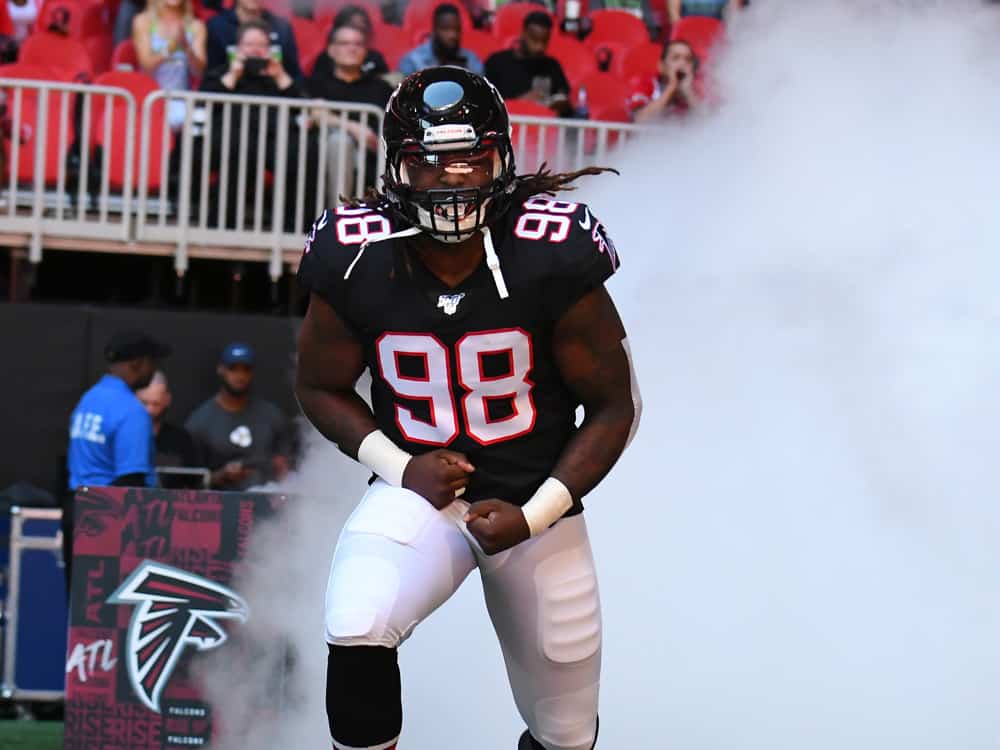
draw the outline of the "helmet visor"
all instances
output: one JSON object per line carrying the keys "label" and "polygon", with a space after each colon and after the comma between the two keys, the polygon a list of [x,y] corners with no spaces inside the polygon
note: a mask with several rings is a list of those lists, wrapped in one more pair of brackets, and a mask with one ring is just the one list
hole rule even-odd
{"label": "helmet visor", "polygon": [[481,188],[488,185],[497,178],[500,165],[499,155],[496,146],[487,146],[471,150],[430,152],[421,150],[402,154],[400,169],[402,181],[412,189],[420,192],[441,189]]}

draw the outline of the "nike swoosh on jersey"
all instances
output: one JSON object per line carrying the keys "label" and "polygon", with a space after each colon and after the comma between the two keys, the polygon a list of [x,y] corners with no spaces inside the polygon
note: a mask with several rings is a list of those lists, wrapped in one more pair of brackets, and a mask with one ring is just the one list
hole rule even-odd
{"label": "nike swoosh on jersey", "polygon": [[589,209],[585,208],[585,219],[578,222],[582,229],[586,231],[591,229],[591,216],[589,212]]}

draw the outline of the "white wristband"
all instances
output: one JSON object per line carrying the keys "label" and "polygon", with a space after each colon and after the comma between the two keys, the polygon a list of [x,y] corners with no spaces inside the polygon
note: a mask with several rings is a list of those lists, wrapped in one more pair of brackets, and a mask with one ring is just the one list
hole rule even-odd
{"label": "white wristband", "polygon": [[358,449],[358,461],[369,468],[386,482],[394,486],[401,487],[403,475],[407,465],[413,456],[401,449],[394,443],[380,430],[375,430],[367,435],[362,441]]}
{"label": "white wristband", "polygon": [[522,507],[522,511],[528,524],[532,537],[537,536],[562,517],[573,505],[572,497],[567,487],[559,480],[550,476],[536,491],[529,501]]}

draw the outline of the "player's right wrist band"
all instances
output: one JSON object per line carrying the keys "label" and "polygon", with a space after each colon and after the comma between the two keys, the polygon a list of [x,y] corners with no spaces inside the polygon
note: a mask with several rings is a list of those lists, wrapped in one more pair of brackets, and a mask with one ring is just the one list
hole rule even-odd
{"label": "player's right wrist band", "polygon": [[369,468],[387,483],[401,488],[404,471],[413,456],[400,448],[381,431],[376,429],[364,438],[358,448],[358,461]]}
{"label": "player's right wrist band", "polygon": [[572,506],[572,496],[566,485],[554,477],[549,477],[539,487],[522,509],[532,537],[536,536],[544,531],[561,518]]}

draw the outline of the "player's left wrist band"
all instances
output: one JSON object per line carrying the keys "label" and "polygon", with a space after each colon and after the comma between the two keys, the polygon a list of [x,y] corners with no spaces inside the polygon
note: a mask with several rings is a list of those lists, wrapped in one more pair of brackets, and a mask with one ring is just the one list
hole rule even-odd
{"label": "player's left wrist band", "polygon": [[367,435],[362,441],[358,449],[358,461],[369,468],[387,483],[401,488],[404,471],[413,456],[400,448],[380,430],[375,430]]}
{"label": "player's left wrist band", "polygon": [[544,531],[561,518],[572,506],[573,502],[571,494],[566,486],[559,480],[554,477],[549,477],[536,491],[522,509],[532,537],[536,536]]}

